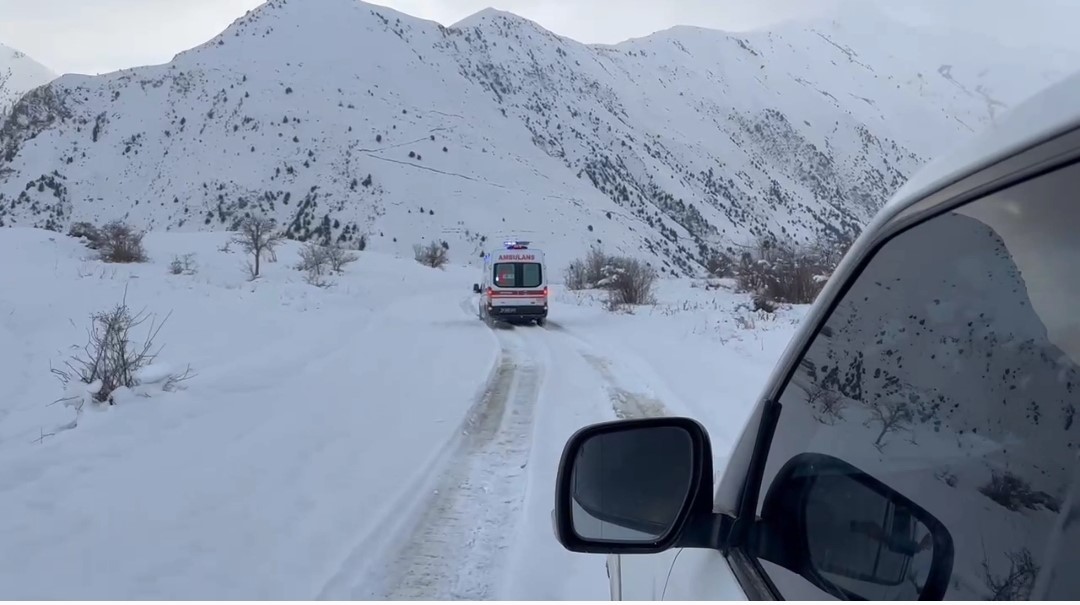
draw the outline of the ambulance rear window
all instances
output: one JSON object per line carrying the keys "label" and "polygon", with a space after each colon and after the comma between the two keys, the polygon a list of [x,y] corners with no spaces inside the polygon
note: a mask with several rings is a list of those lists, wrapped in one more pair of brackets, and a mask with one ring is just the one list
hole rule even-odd
{"label": "ambulance rear window", "polygon": [[497,263],[494,267],[494,285],[503,288],[535,288],[540,286],[542,282],[542,266],[538,263]]}

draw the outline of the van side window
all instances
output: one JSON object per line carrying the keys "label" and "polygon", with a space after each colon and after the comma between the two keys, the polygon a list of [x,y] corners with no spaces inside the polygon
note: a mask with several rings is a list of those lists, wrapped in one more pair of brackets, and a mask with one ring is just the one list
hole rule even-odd
{"label": "van side window", "polygon": [[[954,558],[946,599],[1074,599],[1080,597],[1080,422],[1080,255],[1080,167],[1074,164],[938,215],[895,236],[876,253],[829,316],[782,392],[780,417],[767,460],[762,490],[765,494],[782,465],[804,452],[838,457],[901,493],[942,522],[953,538]],[[874,577],[897,576],[898,582],[867,581],[858,588],[871,599],[912,598],[911,587],[926,581],[928,558],[911,554]],[[805,580],[770,563],[762,565],[785,597],[802,599],[815,591]],[[837,531],[864,529],[855,510],[846,518],[837,518]],[[828,548],[845,548],[843,536],[831,535]]]}

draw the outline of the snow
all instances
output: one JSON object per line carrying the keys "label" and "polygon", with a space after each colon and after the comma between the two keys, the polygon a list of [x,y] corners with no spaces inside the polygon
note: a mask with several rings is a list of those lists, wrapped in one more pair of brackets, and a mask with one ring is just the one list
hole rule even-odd
{"label": "snow", "polygon": [[[325,289],[308,285],[294,268],[299,248],[290,241],[256,281],[246,281],[240,251],[223,252],[225,233],[151,233],[147,237],[149,264],[103,265],[78,240],[42,230],[0,229],[0,257],[22,259],[0,273],[0,362],[9,390],[0,407],[0,584],[5,599],[223,599],[411,598],[605,599],[609,593],[603,557],[568,553],[553,538],[551,512],[557,462],[566,439],[584,424],[616,418],[669,413],[694,415],[710,426],[719,465],[754,402],[756,391],[802,311],[790,308],[769,319],[749,313],[744,296],[690,280],[661,280],[656,305],[616,315],[604,310],[600,294],[554,289],[549,326],[489,329],[475,316],[475,268],[428,269],[410,259],[366,251]],[[167,320],[158,337],[162,355],[138,373],[139,385],[114,393],[113,405],[93,403],[84,384],[62,385],[50,374],[84,343],[90,314],[116,305],[126,293],[129,306]],[[193,275],[172,275],[167,268],[174,256],[191,253],[199,260]],[[192,376],[174,390],[161,385],[190,367]],[[74,393],[82,405],[48,405]]]}
{"label": "snow", "polygon": [[1007,113],[999,124],[972,137],[964,139],[946,154],[940,156],[928,164],[898,190],[890,203],[890,207],[897,210],[984,167],[989,166],[1036,143],[1076,128],[1080,125],[1080,113],[1074,101],[1080,93],[1080,72],[1052,85]]}
{"label": "snow", "polygon": [[56,74],[47,68],[23,53],[0,43],[0,116],[2,116],[17,99],[32,89],[45,84],[56,78]]}
{"label": "snow", "polygon": [[175,367],[165,364],[155,363],[143,367],[136,372],[134,377],[139,384],[153,384],[160,383],[177,373]]}
{"label": "snow", "polygon": [[[612,46],[578,44],[504,11],[484,10],[451,28],[352,0],[272,0],[170,63],[98,76],[65,75],[17,104],[0,129],[0,259],[0,309],[0,375],[6,387],[0,414],[0,596],[15,599],[604,599],[609,593],[604,557],[568,553],[554,541],[550,515],[557,462],[566,439],[584,423],[665,414],[691,415],[709,427],[719,477],[770,372],[807,309],[755,312],[728,280],[697,281],[704,248],[718,251],[767,233],[807,239],[826,228],[863,226],[915,169],[1055,77],[1055,64],[1033,72],[1026,56],[981,40],[926,36],[918,53],[862,35],[889,21],[877,10],[852,9],[847,21],[826,20],[739,35],[682,27]],[[552,316],[548,326],[490,329],[477,319],[471,289],[483,251],[508,238],[527,238],[545,249],[552,276],[591,247],[642,258],[662,270],[656,304],[610,313],[601,294],[552,288]],[[161,355],[103,404],[92,400],[100,385],[60,384],[52,374],[83,347],[90,315],[125,299],[164,322]],[[266,213],[301,236],[368,243],[368,248],[324,289],[310,285],[295,268],[300,245],[289,241],[255,281],[245,279],[246,259],[224,232],[250,212]],[[73,221],[114,219],[150,229],[148,264],[107,266],[63,232]],[[982,147],[1021,145],[1015,125],[1031,118],[1043,133],[1076,79],[1024,108]],[[651,576],[674,554],[621,560],[623,576],[663,597],[665,577]],[[453,264],[444,270],[425,269],[410,258],[413,244],[445,241]],[[901,192],[904,196],[956,169],[947,159]],[[168,264],[189,254],[194,269],[174,276]],[[728,575],[717,575],[718,594],[738,594]]]}

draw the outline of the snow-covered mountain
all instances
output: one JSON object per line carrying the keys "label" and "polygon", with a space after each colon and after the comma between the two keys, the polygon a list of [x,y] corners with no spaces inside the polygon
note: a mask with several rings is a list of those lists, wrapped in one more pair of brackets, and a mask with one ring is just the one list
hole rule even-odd
{"label": "snow-covered mountain", "polygon": [[0,117],[4,114],[17,99],[30,90],[36,87],[47,83],[57,77],[55,73],[23,53],[0,43]]}
{"label": "snow-covered mountain", "polygon": [[935,45],[913,54],[908,47],[881,51],[858,33],[886,18],[880,11],[851,11],[838,19],[739,35],[682,26],[614,46],[578,44],[511,14],[487,9],[449,28],[353,0],[271,0],[207,43],[177,56],[172,63],[93,77],[69,75],[24,97],[0,131],[0,224],[62,228],[71,221],[121,218],[152,229],[226,229],[247,212],[269,213],[297,236],[353,241],[365,233],[372,248],[404,252],[420,240],[443,240],[458,261],[478,256],[492,239],[518,235],[542,243],[559,265],[593,245],[648,257],[674,275],[694,272],[704,255],[768,234],[803,238],[856,231],[915,169],[958,137],[991,122],[998,111],[1038,87],[1024,66],[1007,63],[991,72],[995,54],[933,58]]}

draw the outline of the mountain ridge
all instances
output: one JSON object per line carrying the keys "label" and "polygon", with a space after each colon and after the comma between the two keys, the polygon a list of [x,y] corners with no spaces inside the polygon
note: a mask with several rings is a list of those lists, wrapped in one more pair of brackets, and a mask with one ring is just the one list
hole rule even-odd
{"label": "mountain ridge", "polygon": [[[483,10],[450,27],[351,0],[332,0],[313,10],[293,0],[271,0],[168,64],[96,76],[65,76],[22,100],[0,131],[0,224],[62,228],[73,220],[125,219],[143,228],[228,229],[247,212],[269,213],[295,237],[354,242],[362,235],[372,247],[406,254],[414,243],[434,239],[446,242],[457,259],[477,259],[492,238],[523,236],[543,242],[560,264],[594,246],[640,255],[673,275],[695,274],[707,258],[763,236],[800,239],[843,238],[857,232],[896,188],[944,142],[965,133],[952,114],[981,115],[980,98],[950,94],[955,85],[939,74],[917,94],[890,81],[914,77],[854,66],[859,53],[812,29],[733,35],[700,28],[681,28],[614,45],[583,45],[502,10]],[[926,97],[959,106],[926,108]]]}
{"label": "mountain ridge", "polygon": [[25,53],[0,43],[0,122],[4,113],[25,93],[56,78],[57,74]]}

